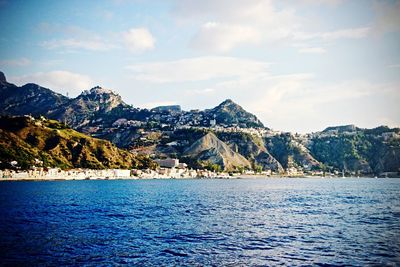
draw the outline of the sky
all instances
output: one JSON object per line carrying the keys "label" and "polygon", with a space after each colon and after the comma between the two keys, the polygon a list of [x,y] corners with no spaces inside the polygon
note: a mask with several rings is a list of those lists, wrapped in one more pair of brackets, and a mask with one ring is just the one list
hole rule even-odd
{"label": "sky", "polygon": [[59,1],[47,0],[36,1],[0,0],[0,67],[9,81],[18,85],[33,82],[68,96],[73,97],[97,85],[110,89],[120,94],[125,102],[136,107],[149,108],[161,105],[180,104],[184,110],[213,108],[225,99],[231,99],[255,115],[268,127],[277,130],[305,133],[319,131],[329,126],[351,124],[366,128],[384,125],[400,127],[400,1],[338,0],[136,0]]}

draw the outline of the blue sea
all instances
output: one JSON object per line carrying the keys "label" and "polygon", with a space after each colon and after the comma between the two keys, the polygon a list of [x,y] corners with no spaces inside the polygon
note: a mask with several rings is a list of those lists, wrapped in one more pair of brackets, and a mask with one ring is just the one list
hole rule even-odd
{"label": "blue sea", "polygon": [[345,265],[358,266],[374,265],[379,266],[400,266],[400,179],[326,179],[307,178],[303,179],[248,179],[226,180],[111,180],[24,182],[0,182],[0,266],[63,266],[111,266],[118,265],[163,266],[274,266],[278,265],[299,266],[341,266]]}

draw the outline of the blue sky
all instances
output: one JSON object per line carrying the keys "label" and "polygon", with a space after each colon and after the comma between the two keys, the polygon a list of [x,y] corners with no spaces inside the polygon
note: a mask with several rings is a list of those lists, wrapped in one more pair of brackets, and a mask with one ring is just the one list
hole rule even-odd
{"label": "blue sky", "polygon": [[0,68],[11,82],[22,85],[28,82],[34,82],[61,93],[76,96],[83,90],[99,85],[113,90],[120,94],[127,103],[139,107],[150,107],[166,104],[180,104],[184,109],[211,108],[229,97],[260,118],[266,126],[279,130],[302,132],[319,131],[330,125],[355,124],[361,127],[375,127],[381,125],[400,126],[400,29],[400,1],[338,0],[175,0],[154,1],[134,0],[80,1],[34,1],[0,0]]}

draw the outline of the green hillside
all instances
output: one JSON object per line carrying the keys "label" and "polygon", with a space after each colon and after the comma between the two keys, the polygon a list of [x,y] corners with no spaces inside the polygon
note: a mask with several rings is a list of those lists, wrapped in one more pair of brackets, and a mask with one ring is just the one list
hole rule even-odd
{"label": "green hillside", "polygon": [[[35,119],[28,117],[0,117],[0,154],[1,168],[8,168],[12,167],[26,169],[34,165],[48,167],[59,167],[63,169],[74,168],[90,168],[94,169],[117,168],[141,168],[154,167],[155,163],[145,156],[135,156],[127,151],[118,148],[110,142],[90,137],[76,131],[59,122],[53,120],[39,119]],[[18,163],[12,166],[13,160]]]}

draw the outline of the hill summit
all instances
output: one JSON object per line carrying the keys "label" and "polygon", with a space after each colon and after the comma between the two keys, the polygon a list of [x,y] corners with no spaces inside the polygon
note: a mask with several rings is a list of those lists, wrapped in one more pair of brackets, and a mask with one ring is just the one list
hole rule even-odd
{"label": "hill summit", "polygon": [[[172,128],[176,126],[198,126],[207,127],[213,124],[224,127],[240,127],[244,128],[255,127],[263,128],[264,126],[256,116],[248,112],[230,99],[224,101],[216,107],[202,111],[183,111],[179,105],[155,107],[151,110],[135,108],[126,104],[119,95],[111,90],[98,86],[84,91],[75,98],[69,98],[53,91],[35,84],[29,84],[19,87],[9,83],[3,82],[1,87],[2,93],[2,97],[0,100],[0,115],[19,115],[30,114],[34,116],[44,116],[64,122],[74,128],[86,133],[92,133],[96,129],[104,129],[108,132],[107,128],[111,127],[116,120],[149,122],[159,125],[167,125]],[[1,79],[5,81],[5,76]]]}
{"label": "hill summit", "polygon": [[264,127],[261,121],[254,115],[250,113],[245,110],[239,105],[230,99],[227,99],[217,106],[208,112],[216,119],[216,123],[219,124],[232,125],[236,125],[240,127]]}

